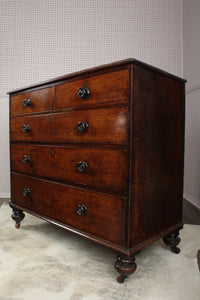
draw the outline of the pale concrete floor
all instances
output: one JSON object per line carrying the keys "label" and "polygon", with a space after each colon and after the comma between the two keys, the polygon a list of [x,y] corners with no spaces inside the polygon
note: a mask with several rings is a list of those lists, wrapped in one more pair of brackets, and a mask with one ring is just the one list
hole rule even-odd
{"label": "pale concrete floor", "polygon": [[6,200],[7,202],[11,200],[8,198],[0,198],[0,207]]}
{"label": "pale concrete floor", "polygon": [[[183,220],[184,224],[191,224],[200,225],[200,211],[194,206],[186,200],[184,198],[183,203]],[[8,198],[0,198],[0,206],[5,202],[11,200]],[[197,256],[197,260],[199,268],[200,270],[200,249]]]}

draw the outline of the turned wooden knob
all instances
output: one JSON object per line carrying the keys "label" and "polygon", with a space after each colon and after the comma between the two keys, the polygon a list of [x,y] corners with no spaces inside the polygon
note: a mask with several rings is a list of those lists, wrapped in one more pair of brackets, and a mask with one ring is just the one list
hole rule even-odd
{"label": "turned wooden knob", "polygon": [[80,216],[86,215],[87,211],[87,207],[83,204],[82,205],[78,205],[76,209],[77,214]]}
{"label": "turned wooden knob", "polygon": [[88,123],[86,122],[80,121],[82,122],[78,122],[77,126],[77,130],[80,132],[87,132],[88,128]]}
{"label": "turned wooden knob", "polygon": [[24,105],[24,107],[30,107],[32,103],[31,99],[30,98],[28,99],[24,99],[23,103]]}
{"label": "turned wooden knob", "polygon": [[88,98],[90,95],[90,91],[88,87],[86,86],[84,87],[80,87],[77,92],[78,97],[82,99],[88,99]]}
{"label": "turned wooden knob", "polygon": [[88,167],[88,163],[84,161],[85,162],[79,162],[77,165],[77,170],[81,173],[85,173],[87,171]]}
{"label": "turned wooden knob", "polygon": [[24,155],[23,159],[23,163],[24,163],[27,164],[25,163],[30,164],[30,162],[31,160],[29,155]]}
{"label": "turned wooden knob", "polygon": [[30,126],[28,125],[23,125],[22,130],[24,133],[29,133],[30,131]]}
{"label": "turned wooden knob", "polygon": [[30,189],[29,188],[25,188],[23,191],[23,196],[25,197],[30,196]]}

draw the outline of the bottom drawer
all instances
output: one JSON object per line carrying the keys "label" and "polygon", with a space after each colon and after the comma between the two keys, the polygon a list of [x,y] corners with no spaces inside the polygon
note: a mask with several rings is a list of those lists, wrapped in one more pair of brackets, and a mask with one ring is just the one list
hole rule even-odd
{"label": "bottom drawer", "polygon": [[47,217],[54,219],[74,228],[93,235],[122,246],[124,245],[125,219],[125,200],[120,198],[109,195],[73,187],[53,182],[20,175],[12,172],[11,177],[11,198],[13,202],[23,207],[41,214]]}

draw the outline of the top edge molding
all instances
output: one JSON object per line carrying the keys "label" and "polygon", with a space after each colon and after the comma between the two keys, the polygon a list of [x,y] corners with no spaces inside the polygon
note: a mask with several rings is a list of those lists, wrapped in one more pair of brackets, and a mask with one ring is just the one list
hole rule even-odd
{"label": "top edge molding", "polygon": [[121,67],[130,64],[137,65],[142,67],[156,72],[160,74],[171,78],[181,82],[184,83],[188,81],[177,76],[162,70],[149,64],[140,61],[132,58],[127,58],[129,59],[126,59],[111,63],[102,65],[76,72],[71,73],[66,75],[57,77],[49,80],[44,81],[17,89],[12,90],[7,93],[8,94],[12,94],[18,92],[22,92],[25,90],[33,88],[38,88],[47,85],[51,85],[51,84],[60,82],[60,81],[72,79],[72,78],[80,76],[88,75],[95,72],[102,71],[106,69],[113,68]]}

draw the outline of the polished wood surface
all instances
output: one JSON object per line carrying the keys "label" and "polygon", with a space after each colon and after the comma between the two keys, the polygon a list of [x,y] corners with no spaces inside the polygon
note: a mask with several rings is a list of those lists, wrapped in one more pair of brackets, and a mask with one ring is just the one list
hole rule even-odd
{"label": "polished wood surface", "polygon": [[[123,149],[117,149],[87,148],[74,147],[31,145],[17,144],[19,145],[13,144],[11,147],[11,163],[12,171],[54,179],[63,182],[72,183],[72,184],[99,188],[106,191],[123,194],[127,193],[127,150]],[[87,171],[82,173],[78,171],[77,166],[79,162],[85,162],[89,165]],[[30,163],[23,163],[23,156],[30,156]],[[101,154],[103,150],[104,155]]]}
{"label": "polished wood surface", "polygon": [[[34,142],[75,143],[87,143],[110,144],[116,144],[123,145],[128,143],[128,135],[127,130],[128,128],[127,111],[126,107],[120,108],[112,108],[91,110],[87,110],[52,114],[12,118],[10,124],[10,141]],[[88,122],[88,128],[87,132],[78,132],[77,126],[79,122]],[[30,132],[25,134],[22,130],[24,124],[30,126]]]}
{"label": "polished wood surface", "polygon": [[[180,241],[177,234],[182,227],[183,164],[184,156],[184,138],[185,80],[133,59],[123,61],[64,76],[10,93],[10,107],[16,107],[15,114],[11,108],[10,123],[11,159],[11,206],[13,210],[13,217],[18,227],[25,211],[116,250],[120,253],[115,266],[119,274],[118,281],[121,282],[136,269],[135,254],[143,248],[160,238],[178,254],[177,245]],[[23,95],[30,96],[37,96],[37,106],[35,111],[23,106]],[[49,91],[49,96],[44,96],[44,90]]]}
{"label": "polished wood surface", "polygon": [[[89,105],[98,105],[99,103],[120,102],[128,102],[129,73],[128,69],[118,71],[90,77],[79,80],[77,80],[56,86],[55,91],[55,109],[65,108],[72,107],[79,107]],[[77,94],[78,89],[85,86],[85,83],[90,91],[90,96],[86,99],[80,99]]]}
{"label": "polished wood surface", "polygon": [[153,236],[182,221],[182,202],[183,180],[184,148],[184,84],[167,77],[161,76],[149,70],[145,70],[135,65],[133,73],[135,79],[134,84],[133,96],[134,102],[133,117],[134,129],[133,136],[134,150],[132,154],[133,170],[133,176],[132,193],[135,199],[131,203],[131,210],[135,218],[131,218],[130,227],[130,247],[131,247]]}
{"label": "polished wood surface", "polygon": [[[44,88],[46,89],[42,89],[17,95],[15,95],[11,96],[11,100],[10,111],[11,115],[16,115],[23,114],[40,112],[45,111],[51,111],[53,107],[53,93],[52,88]],[[24,100],[26,99],[30,99],[31,101],[31,105],[29,106],[24,106]]]}
{"label": "polished wood surface", "polygon": [[[124,199],[101,193],[97,193],[53,182],[20,175],[12,173],[11,179],[12,193],[12,201],[31,210],[35,211],[76,228],[95,235],[123,246],[124,242],[124,214],[125,204]],[[86,215],[79,216],[76,211],[78,205],[82,205],[83,204],[87,207],[87,211]],[[30,196],[23,196],[23,191],[26,187],[30,189]],[[45,202],[41,200],[45,198]]]}
{"label": "polished wood surface", "polygon": [[123,283],[125,279],[126,279],[128,275],[132,274],[136,270],[137,266],[135,262],[135,255],[130,256],[124,255],[123,256],[122,254],[117,256],[117,259],[115,263],[115,267],[116,269],[120,274],[117,278],[117,280],[119,283]]}

